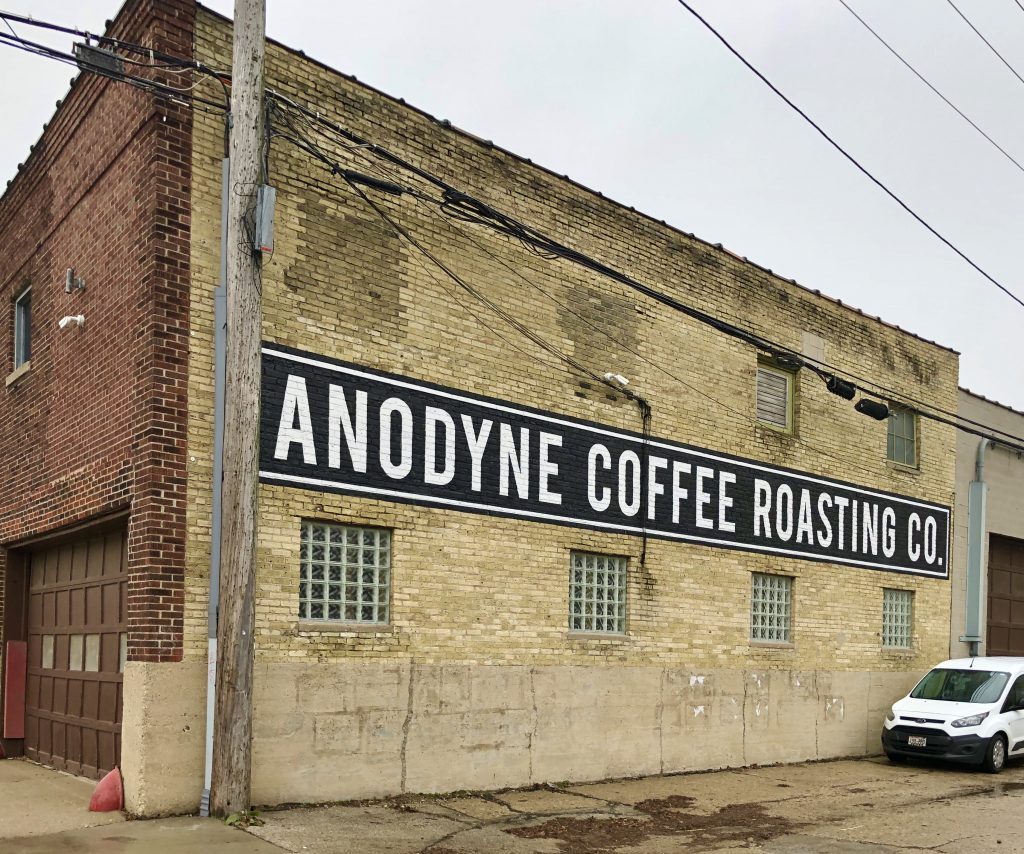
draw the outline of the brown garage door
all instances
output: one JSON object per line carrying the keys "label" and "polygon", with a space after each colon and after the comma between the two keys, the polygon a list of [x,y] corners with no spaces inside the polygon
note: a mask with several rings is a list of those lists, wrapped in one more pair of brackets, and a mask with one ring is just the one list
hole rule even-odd
{"label": "brown garage door", "polygon": [[1024,655],[1024,541],[992,534],[989,543],[989,578],[987,654],[992,655]]}
{"label": "brown garage door", "polygon": [[113,531],[66,544],[34,551],[30,556],[28,667],[26,701],[25,753],[30,758],[68,772],[96,778],[119,765],[122,704],[122,678],[126,616],[126,547],[124,531]]}

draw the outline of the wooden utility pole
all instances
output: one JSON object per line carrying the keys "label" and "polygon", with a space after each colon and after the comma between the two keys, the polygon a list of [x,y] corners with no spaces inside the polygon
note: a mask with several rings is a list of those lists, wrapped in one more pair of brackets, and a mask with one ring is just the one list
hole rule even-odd
{"label": "wooden utility pole", "polygon": [[258,187],[263,181],[264,132],[263,87],[265,40],[265,0],[235,0],[231,109],[227,242],[227,342],[224,435],[220,599],[218,626],[218,661],[211,796],[211,813],[224,816],[249,809],[251,790],[252,695],[253,674],[260,390],[261,296],[261,260],[250,226]]}

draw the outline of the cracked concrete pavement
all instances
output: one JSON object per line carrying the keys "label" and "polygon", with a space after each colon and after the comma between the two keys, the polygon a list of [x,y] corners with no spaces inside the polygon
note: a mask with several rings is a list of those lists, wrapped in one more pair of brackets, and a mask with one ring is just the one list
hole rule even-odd
{"label": "cracked concrete pavement", "polygon": [[87,813],[91,783],[21,761],[0,761],[0,850],[7,854],[65,851],[114,854],[231,851],[270,854],[281,852],[320,854],[669,854],[673,852],[758,851],[779,854],[875,854],[1011,852],[1024,849],[1024,763],[1013,763],[999,776],[941,765],[892,765],[883,759],[861,759],[742,769],[497,792],[402,797],[380,801],[299,807],[263,812],[264,826],[241,830],[213,819],[181,818],[125,822],[121,815]]}
{"label": "cracked concrete pavement", "polygon": [[614,852],[637,854],[712,851],[756,851],[798,854],[813,852],[894,852],[1010,852],[1024,847],[1024,764],[1012,764],[1001,776],[938,765],[892,765],[882,758],[743,769],[490,793],[458,793],[446,796],[406,796],[384,801],[297,808],[265,813],[266,824],[248,832],[289,852],[327,854],[579,854]]}

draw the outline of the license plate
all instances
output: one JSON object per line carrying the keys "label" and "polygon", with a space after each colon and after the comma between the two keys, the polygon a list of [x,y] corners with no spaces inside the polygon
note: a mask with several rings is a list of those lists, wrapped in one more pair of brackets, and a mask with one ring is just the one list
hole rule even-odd
{"label": "license plate", "polygon": [[908,746],[913,747],[925,747],[927,744],[927,737],[917,736],[912,735],[908,737]]}

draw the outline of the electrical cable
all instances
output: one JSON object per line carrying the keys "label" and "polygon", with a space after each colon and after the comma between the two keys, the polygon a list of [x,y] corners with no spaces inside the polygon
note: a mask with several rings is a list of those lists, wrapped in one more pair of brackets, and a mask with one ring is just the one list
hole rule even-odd
{"label": "electrical cable", "polygon": [[[959,415],[929,404],[925,404],[907,395],[885,387],[872,381],[851,375],[846,370],[838,368],[826,362],[805,356],[797,357],[802,362],[802,366],[811,370],[824,380],[828,376],[823,369],[853,377],[866,385],[872,386],[875,391],[863,387],[859,390],[875,395],[881,392],[889,398],[912,410],[923,417],[938,421],[976,435],[991,439],[1007,446],[1017,442],[1024,448],[1024,439],[979,422],[975,422]],[[759,344],[754,346],[766,345],[763,349],[767,352],[779,354],[792,354],[787,348],[765,339],[759,339]],[[340,168],[326,155],[320,150],[311,153],[336,174]],[[437,200],[412,188],[405,187],[407,191],[419,200],[439,204]],[[499,230],[507,234],[511,232],[518,235],[522,233],[518,223],[503,215],[503,219],[507,222],[516,224]],[[365,156],[365,153],[376,153],[380,147],[372,144],[363,144],[358,147],[358,153]],[[973,430],[961,424],[937,416],[933,416],[935,412],[980,428],[980,430]],[[334,130],[335,124],[327,120],[322,120],[319,127]],[[446,187],[450,186],[435,176],[430,175],[431,183],[436,185],[441,184]],[[310,151],[310,142],[307,138],[301,146]],[[987,430],[1005,437],[1000,439],[982,431]],[[349,140],[355,135],[350,133],[343,133],[342,137]],[[617,274],[612,277],[620,281],[623,274]],[[596,266],[605,269],[599,262],[593,262]],[[388,160],[393,162],[396,158],[393,154]],[[477,202],[475,206],[478,210],[481,203]],[[700,392],[687,384],[683,383],[687,387]],[[628,283],[632,281],[628,277],[624,277]],[[753,333],[745,333],[745,338]],[[552,242],[547,245],[559,245]],[[295,125],[290,125],[293,130]],[[592,265],[586,264],[592,269]]]}
{"label": "electrical cable", "polygon": [[[734,414],[744,418],[748,417],[746,413],[740,411],[728,405],[708,394],[690,385],[663,366],[647,358],[637,351],[625,346],[606,331],[591,323],[585,318],[563,304],[515,268],[496,256],[454,223],[449,223],[449,225],[476,245],[479,249],[514,273],[525,282],[535,288],[554,302],[572,312],[584,322],[619,345],[656,369],[661,371],[671,378],[726,410]],[[876,474],[875,470],[852,458],[836,454],[804,439],[804,444],[811,449],[842,464],[856,468],[872,475]],[[311,146],[318,149],[318,159],[330,168],[333,174],[339,174],[344,170],[339,165],[332,162],[330,157],[306,137],[300,147],[304,150],[309,150],[307,146]],[[414,240],[407,230],[401,230],[392,217],[385,217],[369,199],[360,190],[360,195],[366,198],[367,204],[371,205],[393,229],[408,241]],[[545,349],[549,349],[546,342],[540,343],[534,333],[523,326],[517,321],[502,314],[503,318],[521,332],[529,337]],[[428,203],[433,200],[419,193],[417,200],[429,210],[436,215],[436,211],[429,207]],[[485,305],[493,309],[493,305],[475,289],[470,292]],[[649,430],[649,415],[645,415],[644,406],[647,402],[641,398],[637,402],[641,409],[641,415],[646,419],[645,424]],[[385,172],[386,177],[391,178],[395,177],[389,174],[378,164],[367,159],[368,163],[377,170]],[[582,369],[579,364],[559,353],[560,357],[578,370]],[[440,265],[446,274],[455,275],[447,266]],[[583,367],[582,371],[593,379],[594,373]],[[295,138],[282,134],[277,134],[290,140],[294,143],[298,144]],[[1014,447],[1005,441],[999,441],[1006,447]],[[423,251],[422,247],[412,243],[416,248]],[[1024,452],[1024,443],[1018,448]],[[359,156],[364,157],[363,152],[358,152]],[[621,389],[611,386],[617,391],[622,391]],[[950,426],[959,427],[960,425],[950,424]],[[611,385],[606,380],[605,385]],[[465,284],[460,281],[460,286]],[[482,325],[487,326],[481,320]],[[441,288],[448,293],[447,289]],[[462,306],[467,307],[459,301]],[[432,277],[437,281],[436,277]]]}
{"label": "electrical cable", "polygon": [[184,104],[203,104],[223,112],[224,106],[214,101],[193,94],[189,91],[135,75],[115,72],[68,53],[22,38],[15,38],[0,31],[0,45],[4,45],[30,53],[52,59],[115,81],[123,82],[154,94],[163,95]]}
{"label": "electrical cable", "polygon": [[994,46],[978,29],[955,4],[952,0],[946,0],[947,3],[982,41],[1022,84],[1024,84],[1024,78],[1016,70]]}
{"label": "electrical cable", "polygon": [[938,97],[996,149],[1018,169],[1024,172],[1024,166],[941,92],[857,13],[845,0],[837,0],[841,5],[898,60]]}
{"label": "electrical cable", "polygon": [[[294,100],[272,90],[267,89],[268,96],[291,107],[311,127],[314,120],[319,128],[327,128],[340,135],[350,144],[344,146],[347,150],[360,149],[370,152],[414,174],[446,192],[451,192],[454,196],[447,200],[449,208],[453,209],[456,205],[455,200],[461,201],[468,200],[475,202],[471,197],[461,193],[438,177],[406,161],[380,146],[363,139],[348,131],[338,124],[327,119],[318,112],[305,107]],[[213,70],[204,65],[193,60],[154,51],[145,47],[109,37],[96,37],[84,31],[14,15],[10,13],[0,12],[0,18],[4,18],[10,28],[9,19],[66,33],[92,38],[152,56],[157,56],[176,65],[187,66],[193,66],[214,77],[224,87],[226,100],[230,100],[224,82],[231,77],[225,73]],[[821,370],[816,369],[815,365],[850,377],[875,389],[871,394],[877,394],[879,390],[899,400],[903,400],[919,405],[908,407],[926,417],[928,413],[917,406],[930,406],[914,399],[873,382],[862,378],[824,362],[805,356],[795,358],[817,374],[823,379],[827,378]],[[716,324],[712,324],[727,334],[735,334],[754,346],[774,355],[781,355],[791,357],[796,356],[786,348],[768,340],[761,338],[723,321],[724,326],[720,327]],[[578,253],[568,250],[568,254],[564,255],[560,254],[556,257],[566,257],[594,270],[604,275],[608,275],[631,286],[638,283],[634,283],[628,277]],[[553,253],[546,250],[543,245],[538,246],[529,241],[531,235],[529,230],[523,231],[526,227],[521,225],[506,217],[502,217],[505,221],[502,228],[512,228],[508,235],[517,237],[530,249],[543,257],[548,257]],[[800,113],[799,109],[794,105],[742,57],[709,24],[688,6],[680,0],[681,4],[693,14],[757,75],[771,88]],[[948,416],[997,433],[1001,433],[1015,441],[1024,442],[1020,438],[964,417],[933,406],[931,408]],[[431,198],[424,194],[418,193],[411,188],[406,187],[404,192],[410,192],[422,201]],[[198,98],[200,102],[223,108],[210,102]],[[310,149],[306,150],[318,157],[321,155]],[[77,59],[67,56],[70,61],[77,64]],[[837,148],[839,147],[826,135],[827,139]],[[387,190],[393,192],[398,187],[393,187]],[[823,131],[815,125],[819,132],[825,135]],[[680,310],[690,308],[680,305]],[[563,249],[557,244],[552,244],[559,249]],[[522,241],[525,236],[529,240],[526,242]],[[704,320],[699,315],[696,319]],[[718,320],[708,316],[708,319]],[[173,92],[175,87],[170,87]],[[845,156],[845,152],[839,149]],[[960,252],[952,247],[955,251]]]}
{"label": "electrical cable", "polygon": [[676,0],[680,4],[710,32],[745,66],[831,145],[873,183],[902,208],[932,235],[945,245],[980,275],[1024,309],[1024,300],[991,275],[928,222],[901,198],[856,159],[805,112],[791,100],[748,60],[716,29],[685,0]]}
{"label": "electrical cable", "polygon": [[[807,361],[829,367],[824,362],[797,356],[782,346],[693,308],[645,286],[587,256],[565,247],[536,231],[501,214],[470,196],[460,192],[436,176],[398,157],[380,146],[362,139],[319,114],[278,93],[268,90],[269,96],[290,106],[308,119],[312,118],[322,125],[326,125],[354,145],[346,147],[366,150],[407,170],[445,191],[445,198],[440,202],[442,209],[456,217],[487,225],[518,240],[541,257],[565,258],[601,274],[622,282],[659,301],[769,353],[794,358],[800,367],[807,367],[825,380],[828,376]],[[752,66],[712,27],[683,1],[678,1],[696,17],[732,52],[751,70],[810,123],[834,146],[888,193],[892,194],[842,149]],[[134,84],[174,98],[180,90],[153,81],[128,75],[112,75],[104,69],[93,66],[96,73]],[[33,45],[17,39],[21,44],[11,45],[78,65],[91,65],[72,56],[41,45]],[[1008,446],[1005,442],[914,407],[908,407],[923,416]],[[82,31],[40,22],[0,12],[0,17],[90,37]],[[150,55],[158,55],[152,50],[115,39],[104,37],[105,41],[132,48]],[[158,54],[183,66],[192,65],[199,69],[202,64],[166,54]],[[988,276],[956,248],[922,221],[925,226],[983,274]],[[224,86],[225,74],[201,67]],[[193,100],[223,109],[222,105],[192,96]],[[975,423],[952,413],[946,413],[959,420]],[[984,429],[1002,433],[986,425],[979,425]],[[998,286],[1020,302],[1014,295],[992,280]],[[1024,440],[1006,433],[1016,442]],[[11,39],[0,32],[0,38]],[[307,148],[308,152],[315,155],[315,150]],[[885,388],[872,383],[875,388]]]}
{"label": "electrical cable", "polygon": [[[14,33],[11,21],[52,31],[84,38],[88,43],[94,40],[99,44],[109,45],[150,58],[150,63],[145,63],[125,56],[118,57],[123,61],[136,66],[166,71],[170,73],[181,73],[191,70],[195,70],[213,79],[221,85],[225,100],[224,105],[210,104],[223,109],[230,109],[230,95],[225,81],[230,80],[230,75],[212,68],[191,58],[180,57],[110,36],[92,34],[86,31],[11,13],[0,10],[0,17]],[[37,46],[60,56],[69,56],[77,62],[77,57],[57,51],[44,45]],[[17,38],[20,42],[27,43],[25,39]],[[153,62],[156,58],[162,62]]]}

